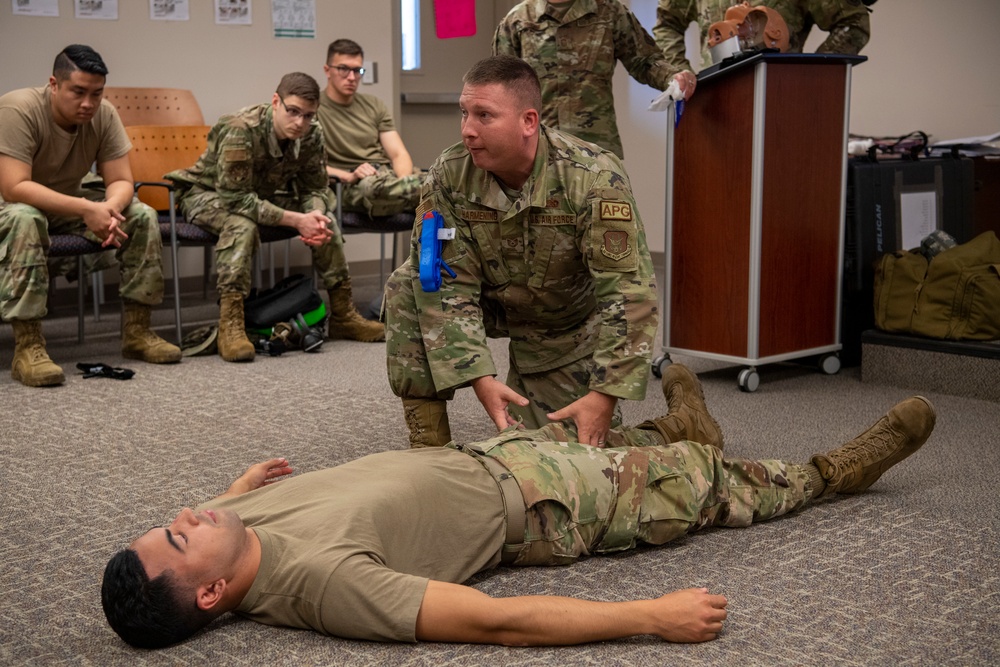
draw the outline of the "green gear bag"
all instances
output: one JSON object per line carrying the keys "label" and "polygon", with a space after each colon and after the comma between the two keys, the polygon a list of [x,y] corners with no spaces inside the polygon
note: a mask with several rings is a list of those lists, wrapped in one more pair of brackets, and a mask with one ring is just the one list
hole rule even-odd
{"label": "green gear bag", "polygon": [[966,243],[942,252],[929,260],[921,254],[905,251],[884,255],[876,272],[874,290],[875,324],[881,330],[894,333],[909,333],[933,338],[955,340],[1000,340],[1000,241],[991,230]]}

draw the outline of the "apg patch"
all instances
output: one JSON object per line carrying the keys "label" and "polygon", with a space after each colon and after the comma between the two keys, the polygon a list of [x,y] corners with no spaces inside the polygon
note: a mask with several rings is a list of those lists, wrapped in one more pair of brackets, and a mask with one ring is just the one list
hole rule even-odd
{"label": "apg patch", "polygon": [[600,203],[600,218],[607,221],[612,220],[628,222],[633,221],[632,205],[628,202],[617,200],[602,200]]}

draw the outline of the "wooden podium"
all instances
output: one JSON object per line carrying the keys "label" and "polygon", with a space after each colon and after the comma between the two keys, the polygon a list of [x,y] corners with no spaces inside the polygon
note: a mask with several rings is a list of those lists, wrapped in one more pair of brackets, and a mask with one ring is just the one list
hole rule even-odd
{"label": "wooden podium", "polygon": [[744,364],[738,380],[741,390],[754,391],[759,383],[757,365],[819,355],[821,369],[830,374],[838,371],[840,293],[843,256],[845,189],[851,67],[867,58],[859,56],[766,53],[751,56],[726,67],[713,66],[699,75],[697,89],[674,128],[673,112],[668,113],[665,276],[663,295],[663,355],[653,362],[656,373],[672,352]]}

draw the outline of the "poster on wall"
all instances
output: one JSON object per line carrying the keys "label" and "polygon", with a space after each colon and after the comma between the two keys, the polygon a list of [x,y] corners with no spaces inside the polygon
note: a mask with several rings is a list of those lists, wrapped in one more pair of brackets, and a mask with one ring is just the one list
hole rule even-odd
{"label": "poster on wall", "polygon": [[75,18],[80,19],[113,20],[118,20],[118,0],[75,0]]}
{"label": "poster on wall", "polygon": [[189,0],[149,0],[151,20],[174,21],[189,21]]}
{"label": "poster on wall", "polygon": [[215,0],[215,23],[219,25],[252,25],[252,5],[251,0]]}
{"label": "poster on wall", "polygon": [[58,0],[12,0],[12,15],[55,17],[59,17],[59,11]]}
{"label": "poster on wall", "polygon": [[272,14],[274,38],[300,38],[315,39],[316,23],[315,0],[272,0]]}

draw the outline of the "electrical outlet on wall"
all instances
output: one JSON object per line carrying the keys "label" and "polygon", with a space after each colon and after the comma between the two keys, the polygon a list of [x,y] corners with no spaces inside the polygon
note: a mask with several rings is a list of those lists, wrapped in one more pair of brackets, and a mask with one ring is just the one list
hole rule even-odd
{"label": "electrical outlet on wall", "polygon": [[365,74],[363,75],[361,83],[364,84],[376,84],[378,79],[377,74],[377,62],[364,60],[363,62],[363,66],[365,70]]}

